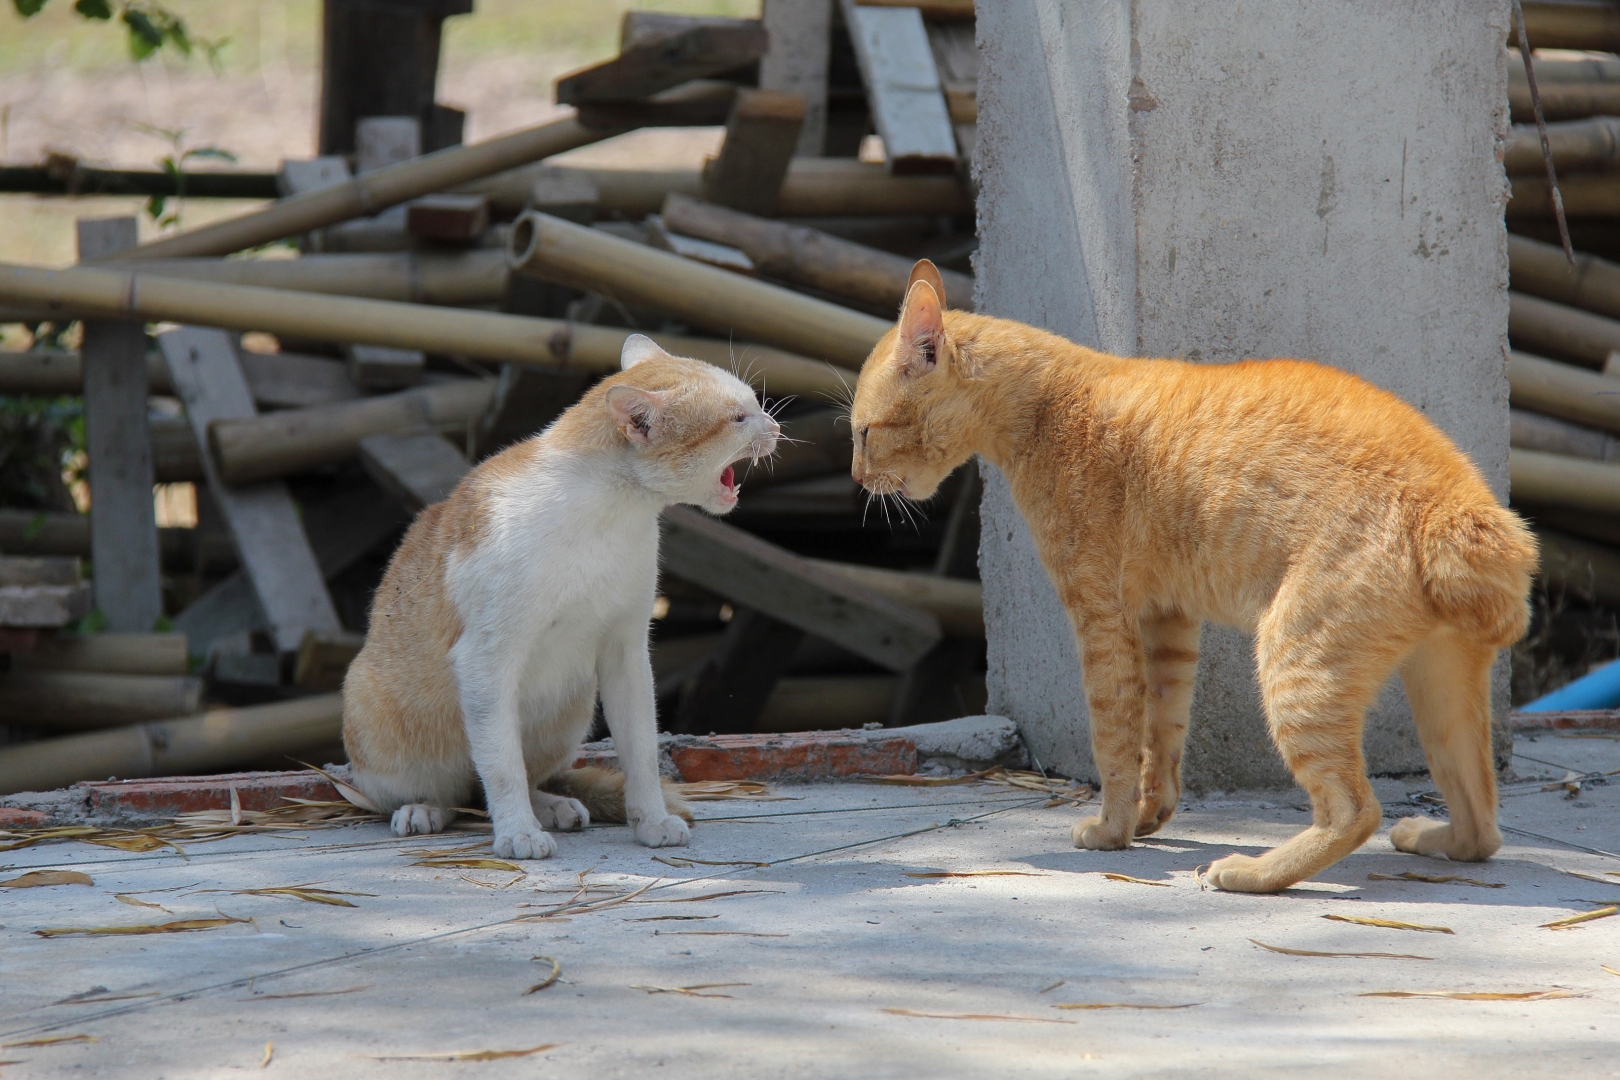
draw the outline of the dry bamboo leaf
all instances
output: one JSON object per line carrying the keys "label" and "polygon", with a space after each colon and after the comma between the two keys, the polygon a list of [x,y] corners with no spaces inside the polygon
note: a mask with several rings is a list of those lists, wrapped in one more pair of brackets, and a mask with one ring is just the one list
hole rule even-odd
{"label": "dry bamboo leaf", "polygon": [[910,878],[933,879],[978,877],[991,876],[1011,876],[1042,877],[1050,875],[1040,873],[1005,870],[972,870],[968,871],[906,872],[902,875]]}
{"label": "dry bamboo leaf", "polygon": [[1404,880],[1436,884],[1457,883],[1486,888],[1505,888],[1507,883],[1491,883],[1468,877],[1449,875],[1440,876],[1426,875],[1410,871],[1395,875],[1369,873],[1368,880]]}
{"label": "dry bamboo leaf", "polygon": [[489,839],[458,847],[435,849],[400,849],[398,855],[426,859],[442,858],[466,854],[473,851],[486,850],[492,848],[493,840]]}
{"label": "dry bamboo leaf", "polygon": [[1604,877],[1573,870],[1562,871],[1571,876],[1607,885],[1614,885],[1615,883]]}
{"label": "dry bamboo leaf", "polygon": [[165,911],[165,913],[174,914],[171,910],[159,904],[138,899],[130,894],[115,894],[115,900],[128,905]]}
{"label": "dry bamboo leaf", "polygon": [[433,868],[498,870],[526,874],[522,867],[504,860],[493,858],[431,858],[420,859],[410,865]]}
{"label": "dry bamboo leaf", "polygon": [[1590,911],[1560,919],[1544,924],[1540,924],[1542,928],[1557,930],[1571,928],[1583,923],[1613,916],[1620,912],[1620,905],[1611,905]]}
{"label": "dry bamboo leaf", "polygon": [[266,1042],[260,1068],[266,1068],[271,1062],[273,1057],[274,1049],[273,1042]]}
{"label": "dry bamboo leaf", "polygon": [[1038,993],[1045,994],[1066,984],[1066,979],[1060,979],[1042,988]]}
{"label": "dry bamboo leaf", "polygon": [[752,800],[757,801],[801,801],[797,798],[771,793],[768,785],[758,781],[700,781],[681,783],[676,786],[688,801]]}
{"label": "dry bamboo leaf", "polygon": [[89,991],[82,992],[50,1003],[51,1006],[92,1003],[97,1003],[155,997],[159,996],[157,991],[114,995],[107,992],[107,987],[96,987]]}
{"label": "dry bamboo leaf", "polygon": [[1430,991],[1387,991],[1365,992],[1358,995],[1365,997],[1415,998],[1431,998],[1476,1001],[1527,1001],[1583,997],[1586,993],[1564,990],[1542,990],[1544,991],[1510,992]]}
{"label": "dry bamboo leaf", "polygon": [[696,921],[720,918],[718,914],[711,915],[666,915],[650,917],[642,917],[625,920],[632,922],[661,921]]}
{"label": "dry bamboo leaf", "polygon": [[880,783],[903,786],[944,786],[968,783],[982,779],[998,770],[993,768],[954,777],[932,777],[909,774],[865,775],[855,778],[867,782]]}
{"label": "dry bamboo leaf", "polygon": [[480,887],[495,889],[506,889],[525,878],[526,874],[520,872],[504,883],[498,883],[482,881],[474,878],[465,873],[459,873],[458,878]]}
{"label": "dry bamboo leaf", "polygon": [[783,894],[786,890],[746,890],[732,890],[705,894],[697,896],[638,901],[640,903],[654,903],[697,902],[739,895],[750,895]]}
{"label": "dry bamboo leaf", "polygon": [[694,931],[655,931],[655,935],[672,936],[743,936],[761,938],[785,938],[790,935],[783,933],[774,933],[716,930],[696,930]]}
{"label": "dry bamboo leaf", "polygon": [[761,868],[771,866],[769,862],[753,860],[725,860],[719,861],[677,857],[653,856],[652,860],[678,868],[687,868],[695,865],[708,866],[743,866]]}
{"label": "dry bamboo leaf", "polygon": [[207,930],[233,924],[251,923],[251,919],[223,916],[218,918],[183,920],[160,924],[139,924],[127,926],[97,927],[74,927],[46,928],[33,931],[38,936],[49,938],[77,935],[137,935],[186,932]]}
{"label": "dry bamboo leaf", "polygon": [[382,1061],[487,1061],[523,1057],[547,1051],[561,1045],[559,1042],[526,1049],[469,1051],[410,1055],[376,1055],[371,1059]]}
{"label": "dry bamboo leaf", "polygon": [[373,814],[381,815],[381,810],[367,797],[352,786],[335,777],[323,769],[303,762],[298,763],[317,773],[330,782],[342,798],[359,808]]}
{"label": "dry bamboo leaf", "polygon": [[529,987],[519,996],[528,996],[543,990],[557,982],[560,977],[561,968],[560,961],[548,956],[534,956],[532,960],[549,962],[552,966],[549,975],[539,983]]}
{"label": "dry bamboo leaf", "polygon": [[29,872],[8,880],[0,881],[0,888],[10,888],[19,889],[65,885],[93,885],[93,879],[88,875],[78,871],[42,870]]}
{"label": "dry bamboo leaf", "polygon": [[1271,945],[1250,938],[1251,943],[1266,950],[1281,954],[1308,957],[1341,958],[1381,958],[1415,960],[1433,960],[1437,958],[1413,955],[1378,952],[1327,952],[1295,949]]}
{"label": "dry bamboo leaf", "polygon": [[881,1011],[887,1014],[910,1017],[949,1020],[1028,1022],[1072,1024],[1077,1022],[1052,1018],[998,1014],[954,1013],[932,1013],[900,1008],[883,1008]]}
{"label": "dry bamboo leaf", "polygon": [[150,831],[130,834],[116,835],[87,836],[80,838],[86,842],[136,853],[144,853],[168,846],[184,856],[184,850],[170,840],[154,835]]}
{"label": "dry bamboo leaf", "polygon": [[1162,887],[1172,887],[1171,883],[1148,880],[1112,872],[1103,872],[1102,876],[1109,880],[1116,881]]}
{"label": "dry bamboo leaf", "polygon": [[370,988],[374,984],[365,984],[345,988],[330,990],[293,992],[274,994],[254,994],[247,998],[236,1000],[245,1001],[282,1000],[326,996],[344,995],[363,991]]}
{"label": "dry bamboo leaf", "polygon": [[75,1042],[99,1042],[99,1037],[86,1034],[75,1034],[66,1036],[59,1036],[0,1044],[0,1049],[33,1048]]}
{"label": "dry bamboo leaf", "polygon": [[713,984],[699,984],[683,987],[665,987],[642,984],[632,984],[630,988],[644,991],[651,994],[670,993],[696,997],[732,999],[734,995],[706,993],[700,991],[723,988],[750,986],[745,983],[715,983]]}
{"label": "dry bamboo leaf", "polygon": [[1062,1003],[1051,1007],[1060,1010],[1096,1010],[1119,1009],[1156,1010],[1176,1010],[1194,1007],[1203,1003],[1191,1003],[1170,1005],[1154,1004],[1119,1003]]}
{"label": "dry bamboo leaf", "polygon": [[334,906],[355,907],[357,906],[341,897],[346,895],[373,896],[377,894],[349,893],[340,893],[330,890],[295,887],[277,887],[233,891],[232,895],[277,896],[286,896],[307,902],[324,904]]}
{"label": "dry bamboo leaf", "polygon": [[1606,965],[1600,965],[1602,970],[1613,975],[1620,976],[1620,970]]}
{"label": "dry bamboo leaf", "polygon": [[1454,934],[1454,930],[1446,927],[1361,917],[1330,914],[1321,917],[1328,920],[1385,928]]}

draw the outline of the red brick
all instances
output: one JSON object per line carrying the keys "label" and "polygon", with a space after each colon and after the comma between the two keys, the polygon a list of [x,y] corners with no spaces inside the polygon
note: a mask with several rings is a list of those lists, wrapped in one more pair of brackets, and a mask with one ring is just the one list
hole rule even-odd
{"label": "red brick", "polygon": [[1573,710],[1526,713],[1517,711],[1509,715],[1509,728],[1514,731],[1535,730],[1576,730],[1620,732],[1620,710]]}
{"label": "red brick", "polygon": [[128,814],[167,816],[193,811],[230,808],[230,788],[235,787],[243,810],[268,810],[287,805],[286,797],[331,801],[341,800],[337,790],[317,773],[302,771],[264,771],[193,777],[177,777],[119,781],[92,782],[84,785],[89,791],[89,809],[94,814]]}
{"label": "red brick", "polygon": [[808,732],[791,734],[714,735],[691,742],[680,741],[670,751],[684,781],[741,780],[809,781],[865,774],[910,774],[916,772],[917,756],[915,745],[907,738],[858,735],[845,732]]}
{"label": "red brick", "polygon": [[42,811],[16,808],[0,808],[0,828],[23,828],[40,827],[48,824],[48,815]]}

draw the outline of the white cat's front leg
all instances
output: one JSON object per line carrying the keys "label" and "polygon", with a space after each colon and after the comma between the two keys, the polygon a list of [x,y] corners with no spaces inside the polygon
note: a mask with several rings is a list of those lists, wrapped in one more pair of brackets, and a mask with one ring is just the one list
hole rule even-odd
{"label": "white cat's front leg", "polygon": [[638,843],[651,847],[685,846],[691,834],[685,821],[667,811],[659,776],[654,681],[648,653],[645,622],[638,622],[607,642],[599,659],[599,683],[604,713],[625,778],[625,802],[627,817]]}
{"label": "white cat's front leg", "polygon": [[517,672],[517,665],[500,663],[498,651],[476,642],[466,633],[452,650],[471,755],[483,785],[487,805],[494,828],[493,851],[498,858],[542,859],[551,857],[557,850],[555,841],[541,827],[532,805],[520,733],[516,686],[510,674]]}

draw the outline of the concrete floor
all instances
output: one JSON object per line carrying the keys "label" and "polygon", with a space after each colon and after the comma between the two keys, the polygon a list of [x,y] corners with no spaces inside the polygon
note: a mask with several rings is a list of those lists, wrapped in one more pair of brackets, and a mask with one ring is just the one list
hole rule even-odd
{"label": "concrete floor", "polygon": [[[39,846],[0,855],[12,869],[78,868],[95,884],[6,891],[0,901],[0,1045],[85,1033],[98,1039],[0,1050],[5,1076],[213,1077],[259,1071],[268,1041],[275,1049],[265,1074],[354,1077],[501,1076],[964,1076],[1322,1076],[1620,1076],[1620,977],[1620,916],[1557,932],[1537,925],[1620,899],[1620,885],[1571,877],[1620,871],[1620,858],[1565,845],[1620,851],[1620,782],[1589,786],[1574,800],[1527,782],[1504,787],[1503,822],[1517,831],[1491,864],[1459,866],[1395,853],[1383,834],[1316,880],[1274,897],[1201,892],[1192,870],[1230,851],[1259,852],[1305,823],[1297,792],[1194,799],[1161,835],[1122,853],[1078,852],[1067,841],[1075,811],[984,784],[928,789],[853,783],[782,789],[798,801],[702,803],[692,848],[657,853],[635,846],[622,826],[562,836],[560,854],[503,889],[511,873],[412,866],[410,853],[476,842],[478,834],[395,841],[378,825],[308,832],[303,839],[256,835],[139,856],[81,844]],[[1572,772],[1620,769],[1620,740],[1548,736],[1517,741],[1516,776],[1557,780]],[[216,917],[218,912],[255,922],[186,934],[42,939],[33,930]],[[1530,991],[1560,987],[1586,996],[1540,1001],[1407,1000],[1357,996],[1376,990]],[[552,921],[518,921],[570,898],[582,871],[611,898],[652,883],[635,901]],[[349,908],[218,891],[309,883],[372,894]],[[480,1063],[384,1059],[549,1045],[542,1054]],[[1411,953],[1431,960],[1301,958],[1261,950],[1248,939],[1300,950]],[[1451,936],[1325,921],[1332,914],[1448,926]],[[1368,879],[1404,872],[1466,874],[1507,888]],[[1391,816],[1428,785],[1419,777],[1378,783]],[[668,866],[653,855],[769,862],[765,867]],[[1192,1006],[1184,1009],[1058,1010],[1062,1003]],[[1021,875],[931,878],[907,874],[994,869]],[[135,892],[174,913],[125,905],[114,894]],[[541,956],[561,962],[559,982],[524,997],[552,968]],[[1167,883],[1163,888],[1106,879],[1105,871]],[[701,986],[708,997],[636,988]]]}

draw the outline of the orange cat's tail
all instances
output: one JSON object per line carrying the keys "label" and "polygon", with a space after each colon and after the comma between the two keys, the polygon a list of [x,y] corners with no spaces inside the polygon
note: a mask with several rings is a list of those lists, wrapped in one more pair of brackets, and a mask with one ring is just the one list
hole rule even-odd
{"label": "orange cat's tail", "polygon": [[1498,506],[1452,505],[1431,511],[1420,532],[1419,553],[1424,592],[1443,618],[1462,629],[1475,631],[1486,644],[1504,648],[1521,638],[1528,627],[1530,578],[1538,564],[1536,539],[1518,515]]}
{"label": "orange cat's tail", "polygon": [[[564,770],[543,782],[539,787],[548,793],[576,799],[585,806],[592,820],[598,822],[625,823],[627,819],[624,795],[625,776],[621,771],[593,766]],[[694,819],[690,806],[670,780],[663,782],[665,804],[669,813],[676,814],[691,823]]]}

